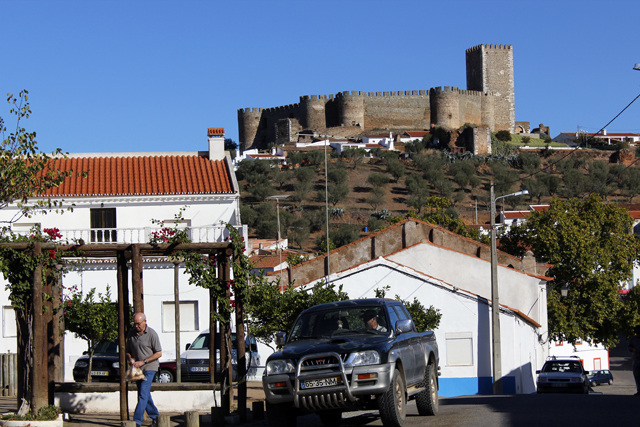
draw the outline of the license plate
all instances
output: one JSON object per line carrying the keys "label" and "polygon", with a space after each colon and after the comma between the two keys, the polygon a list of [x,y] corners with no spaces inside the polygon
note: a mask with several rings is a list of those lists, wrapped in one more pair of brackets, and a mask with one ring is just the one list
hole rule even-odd
{"label": "license plate", "polygon": [[557,383],[555,384],[551,384],[552,387],[566,387],[569,385],[565,383]]}
{"label": "license plate", "polygon": [[91,371],[91,375],[94,376],[108,376],[109,374],[109,372],[107,371]]}
{"label": "license plate", "polygon": [[333,377],[335,378],[330,378],[313,380],[301,381],[301,389],[306,389],[322,387],[334,386],[338,384],[338,377]]}
{"label": "license plate", "polygon": [[209,371],[209,367],[193,367],[189,369],[191,370],[189,371],[194,372],[207,372]]}

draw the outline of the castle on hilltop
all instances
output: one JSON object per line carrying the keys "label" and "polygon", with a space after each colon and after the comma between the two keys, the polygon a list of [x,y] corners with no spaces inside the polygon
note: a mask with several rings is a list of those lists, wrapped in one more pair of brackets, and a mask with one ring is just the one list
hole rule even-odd
{"label": "castle on hilltop", "polygon": [[486,126],[493,131],[505,130],[515,133],[515,116],[513,50],[511,45],[481,45],[466,49],[467,90],[446,86],[426,90],[379,92],[346,91],[333,95],[301,95],[299,103],[270,108],[246,108],[238,110],[239,143],[243,149],[265,148],[272,143],[282,144],[296,141],[298,132],[307,130],[339,136],[349,136],[377,129],[413,130],[428,129],[433,125],[456,129],[467,123]]}

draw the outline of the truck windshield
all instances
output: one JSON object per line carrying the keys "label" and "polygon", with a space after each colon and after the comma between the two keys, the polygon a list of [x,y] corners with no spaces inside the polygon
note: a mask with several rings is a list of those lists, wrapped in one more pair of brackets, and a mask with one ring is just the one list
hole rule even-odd
{"label": "truck windshield", "polygon": [[383,308],[379,306],[357,306],[359,307],[336,308],[320,311],[316,311],[303,314],[296,322],[292,330],[290,341],[305,339],[327,338],[338,335],[355,334],[361,333],[384,334],[388,333],[388,325],[387,316]]}

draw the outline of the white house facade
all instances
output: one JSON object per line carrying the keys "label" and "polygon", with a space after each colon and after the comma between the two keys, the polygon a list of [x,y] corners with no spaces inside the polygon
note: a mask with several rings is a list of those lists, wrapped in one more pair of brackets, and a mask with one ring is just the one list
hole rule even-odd
{"label": "white house facade", "polygon": [[[454,396],[492,393],[491,304],[490,262],[428,242],[424,241],[392,254],[377,258],[331,275],[329,281],[341,286],[351,299],[374,297],[376,290],[388,286],[387,297],[399,296],[404,300],[412,301],[415,297],[426,307],[432,306],[440,310],[442,315],[440,326],[435,330],[440,352],[440,396]],[[500,265],[498,271],[500,291],[500,319],[503,383],[504,393],[535,393],[535,371],[541,367],[548,354],[548,344],[543,340],[547,333],[546,284],[547,278]]]}
{"label": "white house facade", "polygon": [[[48,194],[51,198],[63,201],[63,206],[74,205],[73,212],[23,217],[11,225],[14,232],[27,233],[35,225],[45,228],[58,228],[65,239],[95,243],[146,243],[161,226],[151,220],[164,221],[164,228],[189,227],[192,242],[222,242],[227,238],[226,223],[236,227],[248,243],[246,227],[240,221],[239,199],[240,193],[229,155],[224,152],[224,128],[209,128],[209,151],[150,153],[114,153],[72,154],[66,159],[56,159],[56,167],[63,170],[88,171],[88,177],[67,178],[63,184]],[[173,360],[180,351],[175,349],[174,320],[175,305],[174,290],[174,264],[165,257],[146,257],[143,261],[143,292],[144,310],[150,326],[158,332],[163,349],[163,360]],[[209,328],[209,295],[207,290],[190,284],[180,264],[179,284],[181,323],[181,347],[193,341],[200,332]],[[112,302],[117,296],[116,259],[89,259],[81,266],[70,270],[63,279],[63,286],[68,289],[75,286],[85,294],[92,288],[103,295],[110,286]],[[0,286],[0,301],[3,311],[0,353],[17,352],[15,317],[5,286]],[[88,348],[86,343],[67,331],[64,344],[65,380],[72,381],[72,369],[76,359]],[[0,211],[0,221],[9,221],[18,212],[14,205]]]}

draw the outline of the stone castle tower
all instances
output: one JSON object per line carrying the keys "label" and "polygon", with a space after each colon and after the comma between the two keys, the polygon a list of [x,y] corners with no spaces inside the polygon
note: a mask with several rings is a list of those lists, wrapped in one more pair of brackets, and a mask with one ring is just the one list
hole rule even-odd
{"label": "stone castle tower", "polygon": [[515,123],[514,69],[513,64],[513,50],[511,45],[479,45],[466,50],[467,78],[467,90],[490,92],[495,96],[494,105],[495,130],[507,130],[514,133]]}
{"label": "stone castle tower", "polygon": [[511,45],[479,45],[466,50],[467,76],[467,90],[447,86],[425,90],[378,92],[347,91],[331,95],[309,95],[301,96],[298,103],[270,108],[246,108],[238,110],[239,143],[243,149],[256,148],[265,148],[272,143],[285,143],[297,141],[297,133],[303,130],[311,130],[338,136],[348,136],[376,129],[412,130],[428,129],[433,125],[456,129],[467,123],[488,126],[492,131],[507,130],[514,133],[515,122],[513,51]]}

